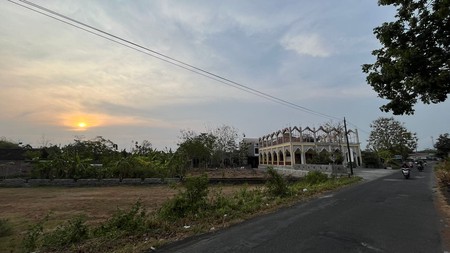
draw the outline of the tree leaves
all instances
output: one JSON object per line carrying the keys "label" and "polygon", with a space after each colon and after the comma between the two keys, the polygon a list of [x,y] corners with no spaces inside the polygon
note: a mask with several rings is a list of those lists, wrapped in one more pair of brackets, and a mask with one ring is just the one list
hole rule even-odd
{"label": "tree leaves", "polygon": [[367,75],[367,83],[383,98],[390,100],[387,104],[382,106],[381,110],[387,112],[392,111],[395,115],[415,113],[413,108],[419,99],[426,104],[442,102],[446,100],[450,90],[450,0],[435,0],[431,1],[423,0],[380,0],[378,5],[393,5],[397,7],[396,22],[386,22],[374,29],[374,33],[384,47],[371,53],[378,59],[372,64],[363,64],[362,69]]}
{"label": "tree leaves", "polygon": [[443,158],[448,157],[448,156],[450,152],[450,135],[447,133],[443,134],[441,134],[437,140],[437,141],[434,146],[437,150],[437,156]]}
{"label": "tree leaves", "polygon": [[407,130],[403,125],[403,124],[396,120],[392,117],[390,118],[380,117],[371,124],[372,131],[371,131],[368,142],[368,148],[369,148],[379,153],[380,152],[389,151],[393,155],[399,154],[406,158],[410,152],[414,150],[417,146],[417,140],[416,133],[412,133]]}

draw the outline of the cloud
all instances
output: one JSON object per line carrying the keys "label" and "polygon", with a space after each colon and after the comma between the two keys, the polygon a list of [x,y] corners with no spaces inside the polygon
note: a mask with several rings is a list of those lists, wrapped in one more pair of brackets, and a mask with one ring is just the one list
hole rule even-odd
{"label": "cloud", "polygon": [[332,51],[329,47],[318,34],[299,34],[294,36],[288,35],[281,39],[280,44],[287,50],[292,50],[301,55],[305,55],[315,57],[328,57],[332,55]]}

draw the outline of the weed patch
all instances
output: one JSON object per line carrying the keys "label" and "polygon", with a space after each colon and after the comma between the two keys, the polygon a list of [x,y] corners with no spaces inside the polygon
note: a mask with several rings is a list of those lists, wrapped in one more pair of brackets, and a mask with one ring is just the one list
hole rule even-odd
{"label": "weed patch", "polygon": [[311,171],[306,175],[304,180],[309,184],[313,185],[323,183],[328,181],[328,175],[319,171]]}
{"label": "weed patch", "polygon": [[271,167],[269,167],[267,172],[268,174],[268,179],[266,185],[268,193],[274,196],[284,197],[289,195],[290,193],[289,188],[287,182],[283,177],[283,176],[278,173]]}
{"label": "weed patch", "polygon": [[175,219],[184,218],[190,215],[194,215],[200,213],[208,208],[208,203],[207,199],[208,193],[208,179],[205,173],[204,175],[197,177],[191,177],[186,179],[185,186],[185,190],[180,192],[171,199],[165,203],[163,205],[159,212],[160,216],[164,219]]}
{"label": "weed patch", "polygon": [[0,237],[8,236],[12,234],[13,230],[12,231],[12,226],[9,221],[10,220],[4,219],[0,219]]}
{"label": "weed patch", "polygon": [[85,219],[86,220],[84,216],[78,216],[68,221],[67,225],[58,226],[54,231],[44,234],[43,239],[43,247],[47,249],[53,249],[55,250],[67,247],[81,242],[89,238],[89,229],[85,223]]}
{"label": "weed patch", "polygon": [[145,231],[148,227],[147,218],[147,214],[145,209],[140,201],[138,201],[127,211],[118,209],[111,218],[94,230],[94,234],[99,235],[108,235],[123,232],[130,234],[141,233]]}
{"label": "weed patch", "polygon": [[40,244],[40,240],[43,233],[43,228],[44,223],[48,220],[49,216],[48,214],[46,217],[35,224],[30,226],[23,240],[23,247],[26,252],[32,252],[36,249],[41,246]]}
{"label": "weed patch", "polygon": [[435,167],[435,173],[438,180],[439,185],[442,187],[446,187],[450,185],[450,161],[448,160],[444,160]]}

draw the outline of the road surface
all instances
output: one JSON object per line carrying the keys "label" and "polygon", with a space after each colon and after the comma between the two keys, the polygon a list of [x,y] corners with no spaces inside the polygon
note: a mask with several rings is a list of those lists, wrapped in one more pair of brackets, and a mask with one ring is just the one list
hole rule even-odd
{"label": "road surface", "polygon": [[322,196],[314,200],[298,204],[275,213],[250,220],[221,231],[190,239],[161,248],[157,252],[182,252],[186,253],[213,252],[353,252],[422,252],[426,253],[435,252],[443,252],[439,229],[439,217],[434,207],[433,200],[433,189],[434,183],[433,174],[429,166],[424,172],[413,171],[410,179],[404,179],[400,171],[378,170],[361,170],[355,169],[355,174],[365,177],[365,183],[348,187],[339,191]]}

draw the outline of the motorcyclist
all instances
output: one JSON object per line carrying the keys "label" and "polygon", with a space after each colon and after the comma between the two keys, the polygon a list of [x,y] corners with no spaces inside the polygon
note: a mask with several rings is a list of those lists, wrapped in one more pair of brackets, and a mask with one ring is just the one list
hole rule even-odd
{"label": "motorcyclist", "polygon": [[419,160],[417,164],[419,170],[423,170],[424,166],[423,161]]}
{"label": "motorcyclist", "polygon": [[410,177],[411,169],[408,163],[404,162],[406,163],[403,163],[402,168],[402,172],[403,176],[407,179]]}

